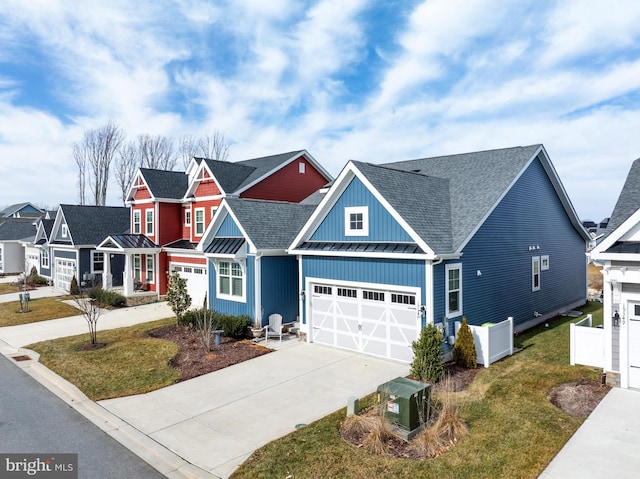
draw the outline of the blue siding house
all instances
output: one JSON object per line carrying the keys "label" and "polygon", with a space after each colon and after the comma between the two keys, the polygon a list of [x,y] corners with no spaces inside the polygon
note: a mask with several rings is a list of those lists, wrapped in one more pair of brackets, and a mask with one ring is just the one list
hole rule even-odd
{"label": "blue siding house", "polygon": [[[122,258],[117,255],[112,255],[95,249],[107,237],[112,234],[128,233],[129,229],[129,208],[123,207],[90,206],[82,205],[63,205],[59,206],[51,231],[48,242],[50,253],[49,267],[54,286],[68,292],[74,275],[79,284],[87,287],[100,285],[102,281],[102,274],[105,270],[105,262],[110,261],[110,271],[122,271],[124,267]],[[113,279],[114,284],[122,284],[122,274],[118,278]]]}
{"label": "blue siding house", "polygon": [[315,205],[251,199],[224,198],[198,247],[204,251],[209,263],[209,307],[221,313],[251,316],[253,321],[266,325],[270,314],[277,313],[281,314],[285,323],[296,322],[298,314],[298,266],[296,258],[287,254],[286,249],[314,209]]}
{"label": "blue siding house", "polygon": [[411,343],[427,323],[435,323],[446,336],[455,334],[454,323],[465,316],[470,324],[479,325],[514,317],[515,331],[523,330],[586,301],[586,251],[589,240],[542,145],[520,147],[378,165],[353,161],[348,163],[288,249],[299,258],[299,312],[302,330],[310,341],[408,362],[412,359]]}

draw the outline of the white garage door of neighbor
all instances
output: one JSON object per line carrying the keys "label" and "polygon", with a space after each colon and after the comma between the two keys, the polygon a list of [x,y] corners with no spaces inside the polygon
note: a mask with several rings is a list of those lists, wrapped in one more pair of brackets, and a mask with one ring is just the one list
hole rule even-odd
{"label": "white garage door of neighbor", "polygon": [[630,313],[629,322],[629,340],[628,344],[629,349],[628,353],[629,361],[629,387],[640,389],[640,304],[629,303],[629,308]]}
{"label": "white garage door of neighbor", "polygon": [[417,339],[421,323],[417,305],[418,300],[415,293],[344,285],[313,283],[310,287],[311,295],[310,314],[312,333],[312,341],[319,343],[381,357],[407,362],[413,360],[412,342]]}
{"label": "white garage door of neighbor", "polygon": [[60,259],[56,259],[55,266],[55,287],[68,291],[70,290],[70,284],[72,280],[76,267],[76,260]]}
{"label": "white garage door of neighbor", "polygon": [[171,269],[177,272],[183,278],[187,279],[187,289],[191,299],[191,308],[198,308],[202,307],[204,301],[208,291],[208,282],[207,267],[204,265],[172,265]]}

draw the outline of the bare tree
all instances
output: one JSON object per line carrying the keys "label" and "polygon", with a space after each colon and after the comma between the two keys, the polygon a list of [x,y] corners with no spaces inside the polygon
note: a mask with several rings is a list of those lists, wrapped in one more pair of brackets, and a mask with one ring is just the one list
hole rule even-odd
{"label": "bare tree", "polygon": [[228,159],[230,146],[226,141],[224,134],[218,130],[215,130],[212,135],[206,135],[199,140],[198,151],[204,158],[222,161],[227,161]]}
{"label": "bare tree", "polygon": [[85,157],[80,150],[80,146],[77,144],[73,144],[73,155],[76,163],[78,167],[78,200],[80,205],[85,205],[86,178],[86,165],[87,161]]}
{"label": "bare tree", "polygon": [[199,150],[199,142],[194,135],[184,135],[179,139],[178,146],[178,157],[182,160],[182,164],[185,170],[186,170],[194,156],[198,156]]}
{"label": "bare tree", "polygon": [[138,152],[140,156],[140,167],[167,170],[173,170],[178,160],[174,154],[174,144],[171,138],[159,135],[153,136],[148,134],[138,135],[137,144]]}
{"label": "bare tree", "polygon": [[101,127],[85,132],[83,139],[80,143],[74,143],[73,148],[73,154],[77,164],[82,164],[84,168],[89,170],[89,184],[93,197],[94,205],[103,206],[106,204],[106,200],[109,177],[110,167],[113,160],[124,139],[124,134],[117,125],[110,121]]}
{"label": "bare tree", "polygon": [[97,344],[97,323],[102,313],[100,306],[99,301],[95,299],[86,296],[81,292],[80,294],[73,297],[76,307],[80,310],[88,325],[91,344]]}
{"label": "bare tree", "polygon": [[126,195],[130,187],[140,163],[138,149],[134,141],[123,143],[118,151],[118,156],[115,161],[115,179],[121,191],[121,195],[123,203],[124,204],[126,200]]}

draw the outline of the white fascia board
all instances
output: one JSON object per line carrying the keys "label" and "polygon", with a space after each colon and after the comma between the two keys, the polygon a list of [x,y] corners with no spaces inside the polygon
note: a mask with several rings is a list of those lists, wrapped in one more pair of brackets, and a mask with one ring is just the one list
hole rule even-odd
{"label": "white fascia board", "polygon": [[125,203],[129,203],[136,202],[134,198],[137,187],[134,186],[141,180],[144,185],[153,199],[153,194],[150,189],[143,176],[140,168],[138,168],[131,184],[127,192],[126,199]]}
{"label": "white fascia board", "polygon": [[181,201],[191,201],[189,198],[190,195],[194,195],[196,190],[200,183],[200,179],[198,178],[202,170],[204,169],[208,172],[209,176],[215,183],[221,193],[220,196],[225,196],[226,194],[214,175],[209,168],[204,158],[200,163],[200,164],[188,186],[187,191]]}
{"label": "white fascia board", "polygon": [[75,248],[70,228],[68,227],[62,206],[60,206],[52,230],[52,238],[57,238],[57,234],[58,229],[61,229],[61,225],[63,224],[67,225],[67,232],[72,248]]}
{"label": "white fascia board", "polygon": [[243,226],[234,213],[231,208],[228,208],[229,214],[232,218],[243,236],[249,247],[247,254],[256,254],[257,248],[247,233]]}
{"label": "white fascia board", "polygon": [[600,255],[615,244],[618,241],[640,223],[640,209],[639,209],[610,234],[591,251],[591,254],[594,259],[601,259]]}
{"label": "white fascia board", "polygon": [[311,256],[345,257],[358,258],[368,258],[403,259],[428,260],[434,260],[438,258],[438,256],[429,254],[389,253],[372,253],[348,251],[323,251],[305,250],[291,249],[287,252],[292,255]]}
{"label": "white fascia board", "polygon": [[204,254],[202,251],[192,250],[187,250],[178,248],[174,248],[162,247],[162,251],[167,253],[173,256],[178,256],[198,258],[204,258]]}
{"label": "white fascia board", "polygon": [[619,261],[638,262],[640,267],[640,254],[626,253],[610,253],[604,252],[595,256],[591,256],[592,259],[598,260]]}

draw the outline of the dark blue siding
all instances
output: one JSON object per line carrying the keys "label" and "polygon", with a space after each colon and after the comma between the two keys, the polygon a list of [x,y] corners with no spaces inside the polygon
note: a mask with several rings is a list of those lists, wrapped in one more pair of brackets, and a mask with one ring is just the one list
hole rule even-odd
{"label": "dark blue siding", "polygon": [[261,298],[263,313],[262,321],[266,325],[269,314],[278,313],[283,316],[283,322],[287,323],[296,321],[298,314],[298,276],[297,259],[293,256],[267,256],[260,259],[261,265],[260,269],[262,278],[260,282],[261,286]]}
{"label": "dark blue siding", "polygon": [[242,233],[231,216],[227,214],[220,227],[214,236],[218,237],[243,237]]}
{"label": "dark blue siding", "polygon": [[[313,234],[310,240],[317,241],[347,241],[354,242],[361,241],[412,242],[411,238],[391,215],[362,183],[358,178],[354,178],[328,214]],[[369,236],[345,236],[345,220],[344,207],[368,206],[369,224]]]}
{"label": "dark blue siding", "polygon": [[[540,162],[536,159],[511,189],[464,249],[461,261],[463,266],[462,276],[463,312],[470,324],[501,321],[510,316],[514,317],[516,326],[534,318],[534,311],[544,314],[560,310],[572,303],[586,299],[586,272],[585,241],[571,223]],[[532,256],[549,255],[550,269],[541,272],[540,290],[532,292]],[[444,302],[436,315],[444,316]],[[444,277],[435,281],[444,287]],[[528,251],[530,246],[541,247],[533,251]]]}
{"label": "dark blue siding", "polygon": [[[60,258],[76,260],[76,251],[74,250],[52,250],[52,257],[56,258]],[[56,268],[54,264],[52,264],[52,268]]]}
{"label": "dark blue siding", "polygon": [[216,269],[210,260],[209,263],[209,293],[208,297],[211,298],[210,305],[211,309],[225,314],[238,315],[248,315],[254,318],[255,292],[255,256],[247,256],[245,274],[246,302],[240,302],[217,298],[216,275]]}
{"label": "dark blue siding", "polygon": [[[308,256],[303,258],[303,284],[306,284],[306,277],[325,278],[329,281],[337,280],[417,287],[421,288],[422,294],[421,302],[425,305],[427,300],[425,286],[426,276],[425,261],[402,259],[366,258]],[[307,318],[302,318],[305,323]]]}
{"label": "dark blue siding", "polygon": [[78,275],[82,278],[83,274],[91,273],[91,255],[92,249],[80,249],[79,254],[79,262],[77,266]]}
{"label": "dark blue siding", "polygon": [[[123,275],[125,264],[125,255],[118,254],[114,254],[110,261],[110,265],[112,276],[112,282],[113,286],[123,286]],[[109,253],[104,253],[107,255]]]}

